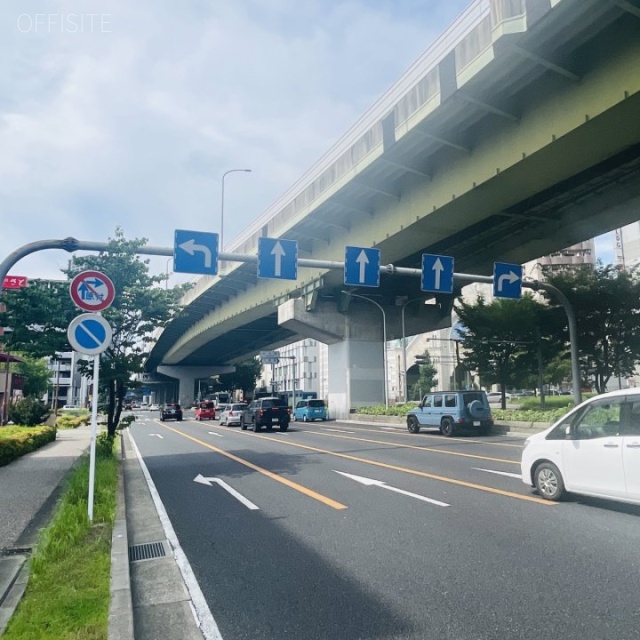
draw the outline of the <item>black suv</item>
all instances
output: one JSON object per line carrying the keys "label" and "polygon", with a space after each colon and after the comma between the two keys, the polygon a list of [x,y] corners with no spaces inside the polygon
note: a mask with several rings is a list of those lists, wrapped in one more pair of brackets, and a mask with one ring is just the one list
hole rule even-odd
{"label": "black suv", "polygon": [[176,403],[167,403],[162,407],[160,420],[164,421],[165,420],[175,419],[177,421],[182,421],[183,417],[183,413],[180,404]]}
{"label": "black suv", "polygon": [[246,430],[249,424],[256,433],[264,426],[270,430],[275,423],[279,426],[280,431],[285,431],[288,429],[291,417],[289,408],[286,402],[276,397],[259,398],[253,401],[243,409],[240,419],[240,425],[242,430]]}

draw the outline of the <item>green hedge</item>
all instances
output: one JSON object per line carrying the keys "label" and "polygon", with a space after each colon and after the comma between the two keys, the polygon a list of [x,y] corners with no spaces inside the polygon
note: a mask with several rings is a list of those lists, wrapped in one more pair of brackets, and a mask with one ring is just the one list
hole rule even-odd
{"label": "green hedge", "polygon": [[58,416],[56,420],[56,427],[62,429],[72,429],[84,425],[89,424],[91,417],[88,412],[85,411],[81,413],[68,412]]}
{"label": "green hedge", "polygon": [[6,465],[23,455],[35,450],[56,439],[56,428],[47,426],[39,426],[37,427],[0,427],[0,466]]}
{"label": "green hedge", "polygon": [[[563,402],[555,402],[546,407],[544,411],[539,408],[539,400],[537,401],[537,408],[509,409],[503,410],[493,407],[491,409],[494,420],[501,422],[517,421],[528,422],[541,422],[550,424],[563,416],[573,405],[571,398],[559,397],[556,399]],[[359,408],[354,412],[360,414],[382,416],[386,415],[391,416],[405,416],[410,409],[416,407],[418,403],[411,403],[404,405],[399,405],[391,406],[387,409],[382,405],[378,405]],[[532,406],[536,406],[532,402]]]}

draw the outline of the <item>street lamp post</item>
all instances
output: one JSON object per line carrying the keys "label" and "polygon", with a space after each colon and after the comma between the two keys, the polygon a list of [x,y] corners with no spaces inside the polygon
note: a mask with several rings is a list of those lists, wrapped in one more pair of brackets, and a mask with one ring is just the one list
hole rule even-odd
{"label": "street lamp post", "polygon": [[221,252],[223,249],[223,242],[224,220],[224,204],[225,182],[225,178],[228,174],[236,172],[251,172],[251,169],[231,169],[223,173],[222,177],[221,200],[220,223],[220,234],[219,251]]}
{"label": "street lamp post", "polygon": [[379,308],[382,314],[383,322],[383,358],[384,380],[384,390],[385,408],[389,409],[388,386],[387,353],[386,315],[382,306],[371,298],[343,290],[342,293],[347,295],[365,300],[372,303]]}
{"label": "street lamp post", "polygon": [[165,286],[165,290],[169,289],[168,288],[169,272],[169,265],[170,263],[173,259],[173,257],[169,257],[166,262],[166,267],[165,271],[166,273]]}

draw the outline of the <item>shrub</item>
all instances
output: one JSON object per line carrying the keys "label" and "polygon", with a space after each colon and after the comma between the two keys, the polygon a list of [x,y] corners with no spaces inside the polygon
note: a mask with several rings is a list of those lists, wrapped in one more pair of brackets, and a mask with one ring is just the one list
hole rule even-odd
{"label": "shrub", "polygon": [[49,416],[50,412],[47,406],[43,402],[32,396],[27,396],[9,407],[9,420],[17,425],[33,426],[44,423]]}
{"label": "shrub", "polygon": [[109,433],[105,431],[97,435],[96,442],[96,457],[107,458],[113,455],[113,449],[114,445],[115,437],[108,434]]}
{"label": "shrub", "polygon": [[0,429],[0,466],[6,465],[21,456],[34,450],[56,439],[56,427],[42,426],[40,427],[30,428],[24,427],[4,428]]}
{"label": "shrub", "polygon": [[65,413],[59,416],[56,421],[56,428],[69,429],[76,428],[82,425],[88,424],[90,421],[90,414],[85,412],[81,414],[69,413],[70,414]]}

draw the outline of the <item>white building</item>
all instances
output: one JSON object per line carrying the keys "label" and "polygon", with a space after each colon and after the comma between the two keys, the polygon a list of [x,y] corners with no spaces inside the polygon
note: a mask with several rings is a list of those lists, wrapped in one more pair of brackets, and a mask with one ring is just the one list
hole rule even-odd
{"label": "white building", "polygon": [[50,358],[48,362],[48,368],[51,373],[49,380],[49,390],[47,394],[47,402],[52,407],[56,406],[60,408],[66,405],[75,405],[81,407],[86,407],[89,393],[89,379],[81,374],[79,368],[79,361],[86,358],[74,351],[56,353],[56,358]]}

